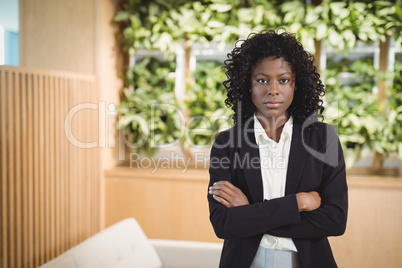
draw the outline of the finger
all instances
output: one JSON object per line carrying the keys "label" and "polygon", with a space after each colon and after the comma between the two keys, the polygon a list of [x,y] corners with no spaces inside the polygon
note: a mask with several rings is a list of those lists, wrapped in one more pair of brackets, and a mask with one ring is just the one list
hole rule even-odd
{"label": "finger", "polygon": [[208,188],[211,190],[222,190],[226,192],[229,192],[229,188],[224,184],[215,184],[210,187]]}
{"label": "finger", "polygon": [[320,196],[318,192],[314,191],[313,191],[309,193],[315,196]]}
{"label": "finger", "polygon": [[218,195],[225,198],[226,199],[230,199],[231,196],[234,196],[234,194],[226,189],[227,190],[220,188],[211,188],[209,191],[210,194],[213,194]]}
{"label": "finger", "polygon": [[211,186],[210,189],[213,190],[220,190],[228,194],[229,195],[233,196],[236,192],[237,189],[238,191],[238,188],[234,186],[229,182],[227,183],[229,184],[223,183],[217,183]]}
{"label": "finger", "polygon": [[232,195],[237,194],[239,194],[240,191],[242,194],[242,191],[237,187],[228,181],[223,181],[218,185],[222,186],[220,187],[225,190],[228,194]]}
{"label": "finger", "polygon": [[213,195],[213,198],[217,201],[223,205],[228,208],[231,207],[230,203],[226,200],[225,199],[215,195]]}
{"label": "finger", "polygon": [[214,185],[209,188],[211,190],[225,190],[225,188],[227,192],[228,190],[228,189],[225,185],[221,184],[217,184],[219,185]]}
{"label": "finger", "polygon": [[212,185],[224,185],[231,189],[238,188],[236,187],[231,183],[228,181],[219,181],[217,182],[216,182]]}
{"label": "finger", "polygon": [[228,181],[224,181],[224,185],[230,189],[233,190],[238,189],[238,188]]}
{"label": "finger", "polygon": [[216,196],[224,199],[230,203],[233,198],[233,197],[224,191],[220,189],[212,189],[208,192],[212,195],[215,195]]}

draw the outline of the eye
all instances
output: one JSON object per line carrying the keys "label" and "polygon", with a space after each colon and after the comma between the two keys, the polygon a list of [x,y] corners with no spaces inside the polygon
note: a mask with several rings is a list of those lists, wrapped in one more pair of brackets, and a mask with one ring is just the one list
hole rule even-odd
{"label": "eye", "polygon": [[283,84],[285,84],[289,82],[291,80],[287,78],[282,78],[284,79],[280,79],[280,83]]}
{"label": "eye", "polygon": [[263,79],[257,79],[256,81],[261,84],[266,83],[267,83],[267,80]]}

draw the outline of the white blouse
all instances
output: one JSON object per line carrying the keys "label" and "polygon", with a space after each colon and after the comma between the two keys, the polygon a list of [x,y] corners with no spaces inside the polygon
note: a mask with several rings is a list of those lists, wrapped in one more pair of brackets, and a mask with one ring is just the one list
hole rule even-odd
{"label": "white blouse", "polygon": [[[263,187],[263,196],[264,200],[269,200],[275,198],[283,197],[285,194],[286,180],[289,156],[291,142],[293,130],[293,119],[291,116],[285,124],[278,143],[268,137],[257,117],[254,114],[254,129],[256,142],[259,147],[260,158]],[[260,242],[260,246],[273,249],[280,250],[297,251],[292,239],[273,236],[265,234]]]}

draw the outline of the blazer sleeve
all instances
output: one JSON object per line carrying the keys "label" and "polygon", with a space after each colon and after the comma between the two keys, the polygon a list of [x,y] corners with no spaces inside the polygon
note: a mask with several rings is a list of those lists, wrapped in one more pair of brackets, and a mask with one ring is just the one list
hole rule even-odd
{"label": "blazer sleeve", "polygon": [[[261,235],[274,228],[285,225],[300,224],[300,216],[295,195],[291,195],[262,202],[258,202],[248,205],[240,206],[231,208],[227,208],[218,202],[208,193],[208,198],[210,214],[210,220],[216,234],[219,238],[237,238],[248,237],[256,235]],[[229,132],[221,132],[218,136],[211,151],[210,166],[210,181],[209,186],[218,181],[226,180],[232,183],[231,165],[234,149],[230,146],[231,140],[227,137]]]}
{"label": "blazer sleeve", "polygon": [[300,213],[301,218],[301,222],[297,224],[293,224],[271,229],[266,233],[276,236],[282,237],[307,239],[341,235],[344,233],[346,226],[348,206],[348,189],[346,179],[345,164],[342,149],[337,135],[332,126],[327,129],[330,133],[326,136],[332,138],[327,144],[323,171],[322,174],[322,180],[319,191],[321,198],[321,207],[313,211]]}

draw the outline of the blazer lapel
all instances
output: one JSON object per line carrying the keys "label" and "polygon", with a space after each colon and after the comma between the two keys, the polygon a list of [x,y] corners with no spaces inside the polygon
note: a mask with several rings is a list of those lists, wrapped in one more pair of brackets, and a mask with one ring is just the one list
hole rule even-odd
{"label": "blazer lapel", "polygon": [[300,124],[294,123],[293,130],[292,139],[289,158],[287,174],[285,191],[285,195],[294,194],[296,191],[299,184],[300,179],[307,155],[307,150],[304,148],[303,139],[306,144],[309,144],[309,135],[303,135],[302,130]]}
{"label": "blazer lapel", "polygon": [[254,128],[254,120],[248,120],[244,127],[238,129],[244,133],[237,133],[240,135],[241,139],[238,140],[242,142],[239,147],[239,156],[241,163],[244,163],[243,170],[245,175],[245,179],[247,183],[251,196],[254,202],[258,202],[263,201],[263,189],[261,169],[260,164],[260,160],[259,149],[255,139]]}

